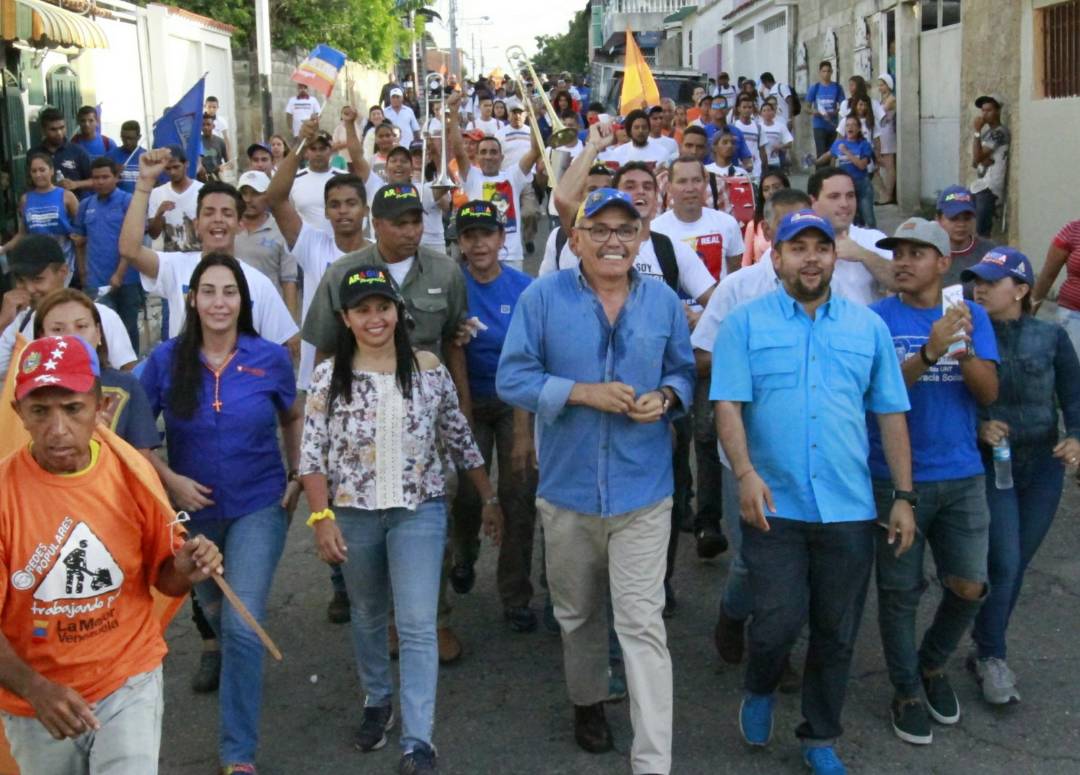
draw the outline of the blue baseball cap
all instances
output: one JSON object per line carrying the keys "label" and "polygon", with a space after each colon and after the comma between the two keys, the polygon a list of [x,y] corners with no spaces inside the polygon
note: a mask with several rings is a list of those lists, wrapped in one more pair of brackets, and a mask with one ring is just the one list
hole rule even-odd
{"label": "blue baseball cap", "polygon": [[609,206],[620,207],[635,220],[641,218],[630,197],[627,193],[608,187],[603,187],[590,192],[580,206],[575,223],[583,218],[590,218]]}
{"label": "blue baseball cap", "polygon": [[807,229],[814,229],[825,235],[830,242],[835,242],[835,232],[830,222],[810,209],[804,209],[785,216],[780,223],[773,241],[776,244],[788,241]]}
{"label": "blue baseball cap", "polygon": [[991,249],[978,263],[961,273],[961,281],[969,282],[977,278],[991,282],[995,282],[1005,277],[1010,277],[1029,285],[1034,285],[1034,275],[1032,266],[1026,255],[1014,248],[1004,246]]}
{"label": "blue baseball cap", "polygon": [[964,212],[975,214],[976,210],[972,193],[965,187],[958,185],[946,187],[939,195],[937,202],[936,209],[947,218],[953,218]]}

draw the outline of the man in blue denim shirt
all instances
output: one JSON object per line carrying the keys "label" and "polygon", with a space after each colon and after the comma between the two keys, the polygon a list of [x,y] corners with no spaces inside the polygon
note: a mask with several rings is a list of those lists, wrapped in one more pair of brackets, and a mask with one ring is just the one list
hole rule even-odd
{"label": "man in blue denim shirt", "polygon": [[[738,482],[743,529],[742,558],[748,570],[753,602],[749,658],[739,722],[745,741],[763,747],[772,736],[774,696],[790,649],[809,617],[810,638],[804,673],[802,700],[803,722],[795,732],[802,741],[804,761],[816,773],[841,774],[845,771],[832,746],[842,731],[840,718],[853,650],[874,559],[874,534],[880,531],[898,555],[911,545],[914,535],[908,435],[904,413],[909,405],[887,327],[867,308],[831,294],[830,282],[836,259],[835,235],[830,222],[808,209],[784,216],[773,243],[773,259],[782,287],[734,309],[722,322],[713,348],[711,397],[715,402],[719,436]],[[877,414],[896,493],[878,531],[868,465],[867,411]]]}
{"label": "man in blue denim shirt", "polygon": [[[891,708],[893,730],[901,740],[914,744],[931,744],[933,737],[930,717],[942,725],[959,722],[960,706],[946,674],[947,661],[971,625],[986,595],[989,517],[984,486],[984,470],[976,440],[976,405],[990,405],[998,394],[998,352],[993,329],[985,310],[970,302],[953,305],[943,312],[942,283],[951,261],[949,236],[939,224],[912,217],[900,225],[892,238],[879,240],[876,246],[893,250],[897,294],[870,307],[887,323],[906,383],[912,407],[908,417],[917,505],[918,536],[911,552],[896,558],[879,539],[877,573],[881,640],[894,693]],[[929,542],[943,593],[932,622],[916,650],[916,613],[925,587],[923,560]],[[889,506],[888,470],[880,441],[871,428],[870,463],[880,519]],[[962,343],[962,351],[951,351],[951,345]]]}
{"label": "man in blue denim shirt", "polygon": [[664,603],[663,583],[673,490],[670,422],[692,403],[694,365],[685,313],[676,294],[664,284],[641,277],[632,267],[642,238],[641,220],[628,194],[603,187],[589,194],[579,211],[570,242],[581,266],[544,276],[521,294],[503,346],[496,382],[500,399],[536,414],[539,455],[538,509],[544,524],[549,588],[562,633],[566,679],[575,711],[575,738],[581,747],[594,753],[609,750],[613,745],[602,707],[608,696],[608,588],[610,584],[616,631],[624,653],[634,732],[631,754],[633,773],[669,773],[671,764],[673,690],[671,661],[661,614]]}

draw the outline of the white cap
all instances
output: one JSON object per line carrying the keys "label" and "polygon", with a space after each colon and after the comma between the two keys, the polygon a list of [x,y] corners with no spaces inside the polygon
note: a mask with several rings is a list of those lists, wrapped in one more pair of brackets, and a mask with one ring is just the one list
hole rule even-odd
{"label": "white cap", "polygon": [[395,87],[390,90],[389,95],[390,97],[396,96],[403,97],[403,92],[401,88]]}
{"label": "white cap", "polygon": [[506,107],[509,112],[516,111],[525,111],[525,107],[521,101],[515,97],[505,100]]}
{"label": "white cap", "polygon": [[246,186],[251,188],[258,193],[264,193],[270,185],[270,179],[264,172],[257,170],[248,170],[241,175],[238,182],[237,189],[241,189]]}

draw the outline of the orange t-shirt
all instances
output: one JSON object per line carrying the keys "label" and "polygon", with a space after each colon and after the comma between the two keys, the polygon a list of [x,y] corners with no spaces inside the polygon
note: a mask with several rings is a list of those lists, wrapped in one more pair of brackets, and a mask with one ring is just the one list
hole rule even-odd
{"label": "orange t-shirt", "polygon": [[[131,676],[157,668],[167,650],[151,593],[163,562],[171,556],[175,539],[169,516],[146,487],[134,482],[134,475],[107,444],[101,443],[97,458],[88,470],[72,476],[53,475],[40,468],[26,446],[0,463],[0,628],[18,656],[43,677],[76,690],[88,702],[97,702],[119,688]],[[33,707],[20,696],[0,687],[0,710],[16,715],[34,716]]]}

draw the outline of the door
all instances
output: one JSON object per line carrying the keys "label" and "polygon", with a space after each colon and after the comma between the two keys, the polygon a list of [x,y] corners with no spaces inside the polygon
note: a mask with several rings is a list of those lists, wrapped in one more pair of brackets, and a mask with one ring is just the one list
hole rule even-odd
{"label": "door", "polygon": [[3,70],[0,86],[0,103],[3,107],[0,129],[0,234],[6,239],[17,229],[16,217],[17,203],[26,186],[26,175],[27,135],[22,97],[17,77],[8,70]]}
{"label": "door", "polygon": [[61,65],[50,70],[46,77],[46,93],[48,104],[59,109],[63,113],[66,120],[68,138],[72,137],[78,130],[77,117],[78,110],[82,103],[81,93],[77,75],[68,65]]}
{"label": "door", "polygon": [[[920,97],[921,199],[936,200],[938,193],[949,185],[963,182],[960,166],[961,70],[961,25],[957,23],[948,24],[949,19],[947,15],[943,27],[939,16],[934,24],[930,18],[924,18],[919,47],[920,69]],[[937,2],[928,3],[924,1],[924,16],[931,9],[937,15]]]}
{"label": "door", "polygon": [[761,72],[770,71],[779,83],[789,84],[790,74],[788,61],[789,44],[785,9],[765,20],[761,25],[761,38],[758,48],[758,57],[757,66],[752,77],[756,79]]}

